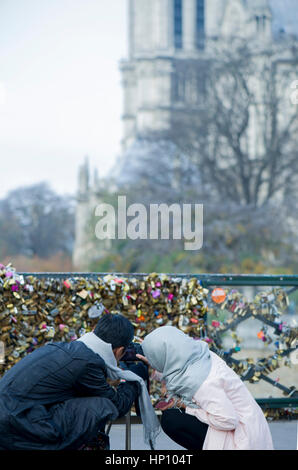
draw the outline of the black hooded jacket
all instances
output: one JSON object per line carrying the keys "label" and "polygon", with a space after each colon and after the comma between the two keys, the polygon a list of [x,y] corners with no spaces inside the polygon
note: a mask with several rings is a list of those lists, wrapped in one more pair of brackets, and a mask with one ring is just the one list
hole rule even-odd
{"label": "black hooded jacket", "polygon": [[51,343],[37,349],[21,360],[8,370],[0,380],[0,449],[74,449],[93,438],[109,419],[113,420],[126,414],[138,396],[139,387],[137,382],[128,381],[120,384],[116,390],[107,383],[107,370],[104,360],[80,341]]}

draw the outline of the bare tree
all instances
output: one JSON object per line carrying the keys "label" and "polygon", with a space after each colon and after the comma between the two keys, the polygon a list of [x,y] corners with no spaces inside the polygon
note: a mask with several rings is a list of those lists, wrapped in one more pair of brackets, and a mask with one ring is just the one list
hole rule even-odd
{"label": "bare tree", "polygon": [[6,198],[0,201],[0,249],[2,247],[2,256],[16,254],[20,254],[28,256],[32,256],[36,255],[43,258],[46,258],[58,252],[71,253],[74,236],[74,204],[70,197],[58,195],[48,187],[47,183],[40,183],[27,187],[23,187],[10,191]]}
{"label": "bare tree", "polygon": [[190,156],[192,163],[198,167],[205,184],[211,184],[220,196],[243,205],[262,205],[278,195],[282,196],[294,190],[297,184],[298,164],[297,136],[298,130],[298,108],[290,99],[292,81],[297,78],[298,66],[297,42],[279,44],[269,49],[252,50],[246,45],[241,44],[231,51],[222,49],[209,61],[192,61],[184,72],[186,77],[200,76],[200,90],[191,97],[188,106],[177,109],[172,118],[171,138],[180,148]]}

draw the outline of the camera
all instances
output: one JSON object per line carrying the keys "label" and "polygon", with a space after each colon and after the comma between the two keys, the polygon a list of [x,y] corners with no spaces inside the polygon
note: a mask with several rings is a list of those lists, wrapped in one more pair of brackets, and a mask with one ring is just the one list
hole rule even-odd
{"label": "camera", "polygon": [[131,362],[140,361],[140,359],[136,357],[136,354],[139,354],[144,355],[141,344],[132,342],[129,345],[126,349],[124,355],[121,359],[121,361],[126,362]]}

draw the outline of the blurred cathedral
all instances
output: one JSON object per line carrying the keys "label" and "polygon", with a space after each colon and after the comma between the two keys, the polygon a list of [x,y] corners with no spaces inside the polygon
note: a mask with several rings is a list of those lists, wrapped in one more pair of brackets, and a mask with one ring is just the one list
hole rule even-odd
{"label": "blurred cathedral", "polygon": [[169,128],[171,114],[188,100],[188,95],[194,100],[194,92],[200,89],[200,84],[194,82],[202,77],[184,77],[183,66],[186,61],[208,57],[215,44],[233,36],[246,38],[249,42],[258,35],[259,42],[270,41],[272,37],[272,13],[266,0],[151,0],[130,0],[129,5],[129,58],[121,62],[121,68],[123,80],[124,104],[123,127],[124,127],[123,150],[127,149],[133,142],[136,136]]}
{"label": "blurred cathedral", "polygon": [[[120,62],[124,97],[122,155],[113,172],[120,184],[124,174],[130,173],[122,171],[129,165],[133,165],[129,151],[135,144],[138,137],[149,133],[167,130],[170,125],[172,113],[184,106],[191,100],[200,99],[194,95],[200,88],[200,75],[189,77],[185,71],[186,62],[212,57],[214,49],[229,41],[232,46],[235,37],[262,45],[271,44],[277,34],[282,34],[284,25],[280,24],[279,11],[274,9],[274,1],[263,0],[128,0],[128,57]],[[99,258],[110,249],[109,240],[101,243],[101,249],[94,248],[86,227],[89,222],[91,213],[100,201],[100,182],[96,173],[91,182],[87,161],[79,170],[79,184],[77,198],[76,229],[76,238],[73,259],[74,267],[87,270],[91,259]]]}

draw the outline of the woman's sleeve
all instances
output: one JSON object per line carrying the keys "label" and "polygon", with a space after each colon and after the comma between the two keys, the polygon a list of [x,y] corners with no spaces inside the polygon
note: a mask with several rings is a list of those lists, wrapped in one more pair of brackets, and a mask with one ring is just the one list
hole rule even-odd
{"label": "woman's sleeve", "polygon": [[199,409],[190,407],[186,407],[186,413],[196,416],[200,420],[218,430],[227,431],[231,431],[235,429],[239,422],[239,418],[230,399],[226,395],[223,384],[223,381],[219,380],[212,380],[202,384],[202,385],[196,394],[193,401],[201,407]]}
{"label": "woman's sleeve", "polygon": [[162,373],[158,372],[157,370],[153,369],[152,373],[150,378],[153,380],[160,381],[162,381]]}

